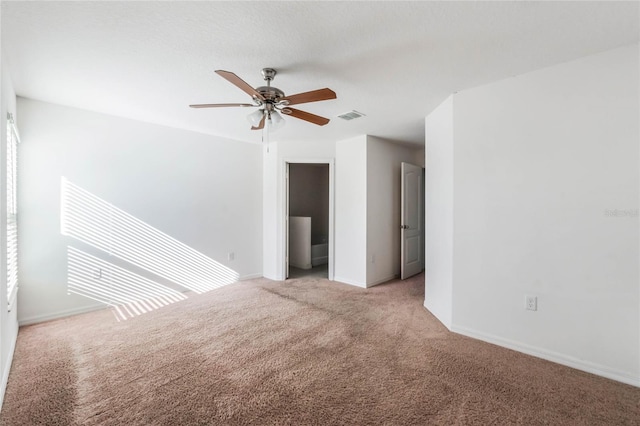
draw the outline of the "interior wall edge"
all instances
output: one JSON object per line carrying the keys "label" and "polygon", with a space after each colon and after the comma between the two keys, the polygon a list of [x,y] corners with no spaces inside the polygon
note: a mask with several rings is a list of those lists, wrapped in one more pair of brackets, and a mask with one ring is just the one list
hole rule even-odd
{"label": "interior wall edge", "polygon": [[424,308],[438,320],[447,330],[451,331],[451,324],[450,317],[448,321],[444,319],[446,315],[441,312],[438,312],[437,309],[434,309],[434,306],[429,304],[429,300],[425,299],[423,304]]}

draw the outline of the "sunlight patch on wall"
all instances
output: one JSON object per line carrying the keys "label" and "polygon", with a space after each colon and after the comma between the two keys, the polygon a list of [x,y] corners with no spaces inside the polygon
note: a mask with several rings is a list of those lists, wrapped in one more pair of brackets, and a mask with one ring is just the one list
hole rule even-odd
{"label": "sunlight patch on wall", "polygon": [[68,246],[68,291],[111,306],[118,320],[125,320],[160,308],[179,301],[187,299],[185,295],[177,291],[157,283],[70,246]]}
{"label": "sunlight patch on wall", "polygon": [[199,252],[85,190],[62,177],[61,188],[61,234],[70,236],[104,251],[118,258],[200,294],[237,281],[239,277],[238,273]]}

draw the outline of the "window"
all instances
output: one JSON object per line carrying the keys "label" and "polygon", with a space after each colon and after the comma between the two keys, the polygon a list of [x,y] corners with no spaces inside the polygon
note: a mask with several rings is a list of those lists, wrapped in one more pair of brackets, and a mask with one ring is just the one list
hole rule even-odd
{"label": "window", "polygon": [[11,114],[8,114],[7,121],[7,173],[6,177],[7,191],[7,291],[9,310],[11,310],[15,302],[18,285],[17,278],[18,274],[17,219],[17,147],[19,140],[18,132]]}

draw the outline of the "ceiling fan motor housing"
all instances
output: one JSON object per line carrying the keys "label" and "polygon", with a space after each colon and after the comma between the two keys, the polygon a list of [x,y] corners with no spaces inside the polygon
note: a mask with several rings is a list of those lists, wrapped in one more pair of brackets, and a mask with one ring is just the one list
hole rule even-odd
{"label": "ceiling fan motor housing", "polygon": [[260,93],[267,101],[277,102],[279,99],[284,97],[285,95],[283,91],[277,88],[269,86],[256,87],[256,91]]}
{"label": "ceiling fan motor housing", "polygon": [[264,104],[271,104],[271,108],[269,110],[273,109],[273,105],[279,102],[279,99],[283,98],[285,95],[283,91],[275,87],[271,87],[270,83],[275,77],[277,73],[275,69],[271,68],[262,68],[262,74],[266,82],[267,80],[267,86],[261,86],[254,89],[262,95],[265,100]]}

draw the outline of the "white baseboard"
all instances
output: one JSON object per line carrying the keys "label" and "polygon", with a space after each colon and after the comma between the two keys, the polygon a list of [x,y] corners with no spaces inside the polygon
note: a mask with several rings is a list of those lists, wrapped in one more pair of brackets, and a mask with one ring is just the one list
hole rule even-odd
{"label": "white baseboard", "polygon": [[[109,308],[109,305],[99,304],[86,307],[76,308],[43,315],[38,315],[21,319],[19,322],[19,326],[25,326],[66,317]],[[244,281],[264,277],[260,272],[255,274],[251,274],[245,275],[239,278],[238,281]],[[192,291],[188,289],[182,289],[181,293],[189,293]]]}
{"label": "white baseboard", "polygon": [[[81,314],[108,308],[109,306],[102,304],[85,307],[71,309],[43,315],[38,315],[21,319],[19,322],[19,326],[25,326],[66,317],[74,315]],[[245,275],[239,278],[238,281],[242,281],[264,277],[260,272],[255,274],[251,274]],[[190,293],[189,289],[183,289],[181,293]]]}
{"label": "white baseboard", "polygon": [[285,278],[275,275],[263,274],[262,277],[273,281],[284,281],[285,279]]}
{"label": "white baseboard", "polygon": [[363,288],[369,288],[379,284],[381,284],[397,278],[397,275],[392,275],[375,281],[371,283],[364,283],[343,278],[335,276],[334,277],[333,281],[336,281],[355,286]]}
{"label": "white baseboard", "polygon": [[54,313],[29,317],[19,320],[19,326],[23,326],[30,325],[43,322],[62,318],[70,316],[99,310],[108,308],[108,306],[103,304],[98,305],[92,305],[87,307],[68,309],[70,310],[59,311]]}
{"label": "white baseboard", "polygon": [[363,288],[367,288],[367,287],[366,283],[363,283],[343,278],[336,276],[335,275],[333,281],[335,281],[355,286]]}
{"label": "white baseboard", "polygon": [[262,273],[256,273],[254,274],[250,274],[239,277],[238,281],[243,281],[260,278],[264,278],[263,277]]}
{"label": "white baseboard", "polygon": [[394,279],[398,278],[398,275],[394,275],[396,274],[389,276],[375,281],[371,283],[369,283],[365,286],[368,288],[387,282]]}
{"label": "white baseboard", "polygon": [[630,385],[640,387],[640,377],[636,377],[626,372],[618,370],[605,366],[576,358],[563,354],[503,338],[464,327],[452,325],[451,330],[456,333],[497,345],[540,358],[563,365]]}

